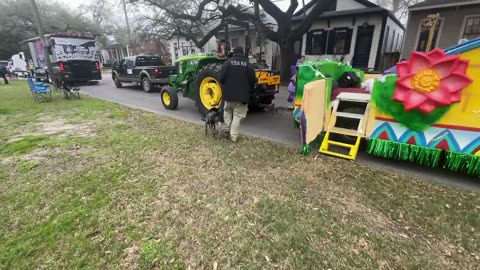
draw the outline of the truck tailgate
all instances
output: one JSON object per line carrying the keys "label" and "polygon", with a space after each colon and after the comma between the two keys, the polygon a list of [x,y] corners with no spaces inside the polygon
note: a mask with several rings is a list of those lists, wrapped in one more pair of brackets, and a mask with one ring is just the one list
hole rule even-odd
{"label": "truck tailgate", "polygon": [[96,71],[96,62],[83,60],[71,60],[65,62],[65,69],[67,72],[71,72],[73,73],[75,78],[90,78],[92,75],[92,71]]}
{"label": "truck tailgate", "polygon": [[167,78],[171,75],[174,75],[176,72],[176,70],[174,66],[161,66],[156,68],[158,71],[157,75],[155,76],[158,78]]}

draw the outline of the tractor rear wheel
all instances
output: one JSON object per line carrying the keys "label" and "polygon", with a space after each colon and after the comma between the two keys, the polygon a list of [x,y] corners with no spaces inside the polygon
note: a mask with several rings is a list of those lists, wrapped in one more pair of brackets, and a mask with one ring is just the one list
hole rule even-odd
{"label": "tractor rear wheel", "polygon": [[213,63],[205,66],[201,69],[197,75],[195,83],[196,103],[197,108],[203,117],[208,113],[210,109],[215,108],[221,109],[224,103],[222,97],[222,89],[223,87],[218,78],[222,67],[222,63]]}

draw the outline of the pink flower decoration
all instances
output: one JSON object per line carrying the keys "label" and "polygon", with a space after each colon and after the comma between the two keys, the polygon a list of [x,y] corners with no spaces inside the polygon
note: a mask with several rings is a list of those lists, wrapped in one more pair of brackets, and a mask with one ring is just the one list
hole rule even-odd
{"label": "pink flower decoration", "polygon": [[459,55],[446,55],[444,51],[438,48],[426,54],[418,52],[413,52],[409,60],[397,64],[398,79],[396,83],[396,88],[394,93],[393,100],[403,103],[406,112],[416,109],[426,114],[431,112],[440,106],[447,106],[461,101],[461,91],[473,81],[465,74],[468,67],[468,60],[461,59]]}

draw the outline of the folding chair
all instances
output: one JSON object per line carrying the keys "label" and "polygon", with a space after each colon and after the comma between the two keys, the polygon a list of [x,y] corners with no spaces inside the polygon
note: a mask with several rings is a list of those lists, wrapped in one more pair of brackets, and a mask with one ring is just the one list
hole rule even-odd
{"label": "folding chair", "polygon": [[63,82],[63,90],[64,98],[67,99],[80,99],[80,94],[79,92],[80,88],[73,83],[71,83]]}
{"label": "folding chair", "polygon": [[80,94],[79,92],[80,88],[73,83],[71,82],[61,81],[57,81],[56,85],[55,83],[55,88],[58,92],[60,96],[66,99],[80,99]]}
{"label": "folding chair", "polygon": [[44,101],[51,101],[51,92],[52,92],[48,84],[42,83],[35,83],[31,77],[28,77],[28,81],[29,85],[33,98],[35,102],[40,103]]}

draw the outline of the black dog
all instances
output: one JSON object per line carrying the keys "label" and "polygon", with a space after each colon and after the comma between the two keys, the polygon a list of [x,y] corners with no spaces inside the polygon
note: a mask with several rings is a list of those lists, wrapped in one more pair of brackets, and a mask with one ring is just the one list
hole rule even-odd
{"label": "black dog", "polygon": [[215,138],[218,134],[219,136],[222,131],[221,126],[222,126],[221,111],[220,111],[216,108],[211,108],[205,117],[205,133],[207,136],[210,130]]}

